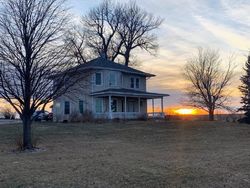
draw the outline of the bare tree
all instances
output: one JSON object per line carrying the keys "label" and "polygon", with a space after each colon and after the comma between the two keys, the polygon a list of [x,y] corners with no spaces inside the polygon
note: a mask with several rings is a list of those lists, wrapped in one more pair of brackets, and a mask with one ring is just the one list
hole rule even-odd
{"label": "bare tree", "polygon": [[154,17],[153,15],[145,11],[139,7],[134,3],[127,3],[119,4],[114,2],[110,0],[104,0],[98,7],[94,8],[83,18],[83,22],[85,27],[85,31],[87,35],[87,44],[93,51],[97,56],[101,56],[112,61],[117,60],[122,61],[127,67],[130,63],[132,50],[133,51],[138,48],[145,50],[151,53],[155,52],[158,46],[157,41],[157,37],[152,32],[160,26],[162,22],[162,19]]}
{"label": "bare tree", "polygon": [[231,60],[229,61],[228,66],[225,71],[221,66],[222,61],[221,61],[219,53],[216,51],[208,49],[204,50],[199,47],[197,56],[189,59],[185,67],[185,74],[184,72],[185,77],[190,83],[190,87],[188,87],[187,92],[189,98],[189,102],[192,106],[200,108],[208,112],[209,114],[209,120],[214,120],[214,109],[222,109],[227,108],[226,103],[229,99],[227,90],[231,80],[233,76],[233,69]]}
{"label": "bare tree", "polygon": [[123,43],[120,53],[124,58],[124,63],[127,67],[128,66],[130,62],[131,52],[135,49],[139,48],[143,50],[147,51],[152,54],[154,52],[158,49],[157,39],[156,35],[152,33],[152,31],[158,28],[161,24],[163,20],[161,18],[157,18],[145,11],[139,7],[134,3],[128,3],[130,4],[125,4],[123,7],[124,11],[122,13],[122,22],[121,27],[119,27],[118,33],[119,33],[121,40]]}
{"label": "bare tree", "polygon": [[104,0],[98,7],[91,9],[87,15],[83,17],[84,31],[87,35],[87,44],[93,51],[97,56],[102,56],[107,59],[114,60],[119,54],[120,49],[122,44],[122,40],[118,39],[117,31],[121,24],[122,9],[118,5],[113,2],[109,0]]}
{"label": "bare tree", "polygon": [[66,29],[68,16],[67,11],[64,6],[64,0],[6,0],[1,3],[0,22],[0,96],[8,102],[16,111],[20,116],[23,123],[23,149],[33,149],[31,138],[31,133],[32,115],[37,108],[42,107],[42,109],[55,98],[66,92],[68,88],[74,84],[70,76],[74,69],[70,69],[72,65],[70,59],[66,59],[68,55],[61,39]]}
{"label": "bare tree", "polygon": [[88,48],[86,44],[86,36],[84,31],[80,28],[76,26],[69,31],[67,33],[64,39],[65,47],[67,47],[68,55],[75,63],[80,64],[86,63],[89,59],[90,60],[95,57]]}

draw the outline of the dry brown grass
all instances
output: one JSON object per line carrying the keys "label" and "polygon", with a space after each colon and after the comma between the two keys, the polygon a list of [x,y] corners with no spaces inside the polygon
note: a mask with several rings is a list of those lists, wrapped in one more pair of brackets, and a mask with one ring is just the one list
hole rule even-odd
{"label": "dry brown grass", "polygon": [[20,127],[13,125],[0,125],[0,187],[68,187],[144,187],[200,187],[204,188],[213,187],[250,187],[250,126],[235,124],[215,122],[198,122],[194,121],[186,122],[182,121],[168,122],[136,122],[93,124],[44,124],[34,125],[35,134],[40,138],[40,147],[44,150],[32,153],[13,153],[14,146],[13,141]]}

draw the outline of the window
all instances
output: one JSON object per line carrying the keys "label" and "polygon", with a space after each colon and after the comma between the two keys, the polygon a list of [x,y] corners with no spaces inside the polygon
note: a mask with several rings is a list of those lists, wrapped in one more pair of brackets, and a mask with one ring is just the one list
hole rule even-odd
{"label": "window", "polygon": [[79,111],[82,115],[84,110],[83,107],[83,101],[81,100],[79,100]]}
{"label": "window", "polygon": [[134,88],[134,78],[131,78],[130,84],[130,88]]}
{"label": "window", "polygon": [[65,115],[70,114],[70,102],[69,101],[65,101],[64,109],[64,113]]}
{"label": "window", "polygon": [[110,73],[109,78],[109,84],[110,86],[114,86],[117,85],[116,78],[116,74],[114,73]]}
{"label": "window", "polygon": [[101,113],[102,112],[103,104],[102,98],[96,98],[96,102],[95,106],[96,104],[95,108],[96,106],[96,111],[97,113]]}
{"label": "window", "polygon": [[130,80],[130,88],[135,88],[139,89],[140,85],[140,79],[138,78],[133,78],[133,76]]}
{"label": "window", "polygon": [[139,82],[140,82],[139,78],[136,78],[136,88],[139,89],[139,84],[140,86]]}
{"label": "window", "polygon": [[97,85],[101,85],[102,83],[102,74],[100,73],[95,73],[95,84]]}

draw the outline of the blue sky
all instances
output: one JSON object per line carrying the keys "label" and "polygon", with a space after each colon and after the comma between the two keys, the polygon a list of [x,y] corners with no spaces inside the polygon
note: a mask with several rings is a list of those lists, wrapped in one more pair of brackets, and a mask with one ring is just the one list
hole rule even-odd
{"label": "blue sky", "polygon": [[[187,86],[186,82],[182,76],[183,68],[187,59],[195,53],[197,47],[207,47],[220,50],[225,66],[227,63],[226,59],[232,54],[235,56],[235,64],[237,64],[236,75],[233,85],[235,89],[232,90],[233,104],[238,107],[239,103],[240,95],[237,88],[240,83],[239,78],[250,47],[250,0],[136,0],[137,4],[149,12],[164,19],[164,22],[161,27],[157,32],[160,46],[157,57],[151,56],[143,52],[139,51],[137,56],[141,63],[141,69],[148,72],[156,74],[158,76],[148,81],[148,90],[151,91],[168,93],[172,96],[165,102],[168,106],[177,105],[183,102],[184,95],[184,91]],[[69,0],[69,3],[72,8],[72,13],[76,16],[80,16],[86,14],[90,8],[99,4],[102,0]],[[129,0],[121,0],[118,2],[129,2]]]}

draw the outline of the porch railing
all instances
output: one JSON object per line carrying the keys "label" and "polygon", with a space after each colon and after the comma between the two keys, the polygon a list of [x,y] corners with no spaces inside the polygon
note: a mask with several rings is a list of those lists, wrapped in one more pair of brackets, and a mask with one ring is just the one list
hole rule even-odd
{"label": "porch railing", "polygon": [[[112,119],[117,119],[115,118],[124,119],[136,119],[145,117],[145,116],[149,118],[165,118],[165,113],[158,113],[160,112],[150,113],[134,112],[112,112],[111,117],[112,115]],[[109,119],[109,115],[111,115],[107,112],[103,113],[97,113],[95,114],[96,118],[100,118]]]}
{"label": "porch railing", "polygon": [[149,113],[148,112],[148,117],[151,118],[165,118],[165,113],[160,112],[156,112],[152,113],[153,112]]}

